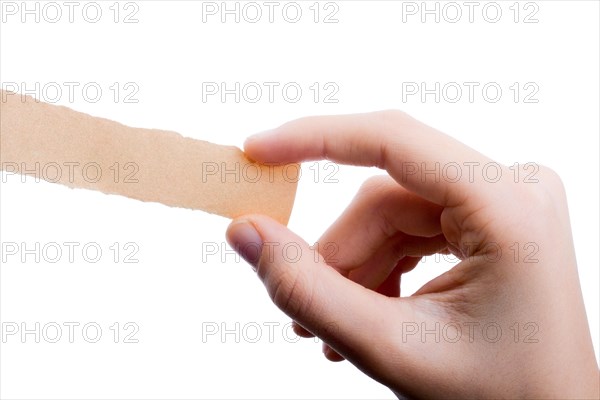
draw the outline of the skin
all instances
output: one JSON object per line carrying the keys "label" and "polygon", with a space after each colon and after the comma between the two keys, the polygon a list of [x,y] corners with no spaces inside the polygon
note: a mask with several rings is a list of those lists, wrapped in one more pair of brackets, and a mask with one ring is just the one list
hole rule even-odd
{"label": "skin", "polygon": [[[450,137],[396,110],[364,114],[302,118],[246,140],[246,155],[259,162],[284,163],[326,159],[345,164],[379,167],[389,175],[369,179],[343,214],[323,235],[318,243],[335,243],[335,256],[322,250],[318,262],[306,242],[282,225],[263,215],[248,215],[233,221],[227,232],[228,242],[255,268],[274,303],[295,321],[297,334],[307,337],[315,335],[323,340],[325,357],[333,361],[346,359],[373,378],[387,386],[399,397],[436,398],[600,398],[600,377],[588,326],[578,275],[565,193],[559,177],[549,169],[541,166],[534,183],[522,179],[532,171],[523,169],[516,184],[513,171],[502,165],[502,179],[484,179],[481,168],[492,160]],[[414,268],[422,256],[437,253],[452,253],[462,261],[432,280],[409,297],[400,297],[400,276]],[[296,243],[304,250],[298,262],[287,263],[281,252],[263,245],[267,242]],[[436,162],[443,166],[456,163],[464,167],[459,179],[423,175],[424,167],[432,171]],[[470,177],[465,162],[478,162],[479,167]]]}

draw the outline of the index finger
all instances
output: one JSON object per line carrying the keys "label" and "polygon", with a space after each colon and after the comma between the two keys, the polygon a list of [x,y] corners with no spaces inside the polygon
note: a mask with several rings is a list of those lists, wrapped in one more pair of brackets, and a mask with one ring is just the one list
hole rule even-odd
{"label": "index finger", "polygon": [[385,170],[401,185],[430,201],[443,206],[454,206],[465,203],[466,199],[480,194],[481,179],[472,172],[474,167],[486,165],[491,160],[455,139],[424,124],[400,111],[383,111],[361,114],[308,117],[289,122],[278,128],[248,138],[244,146],[246,154],[254,160],[265,163],[283,163],[325,159],[344,164],[366,166],[375,166]]}

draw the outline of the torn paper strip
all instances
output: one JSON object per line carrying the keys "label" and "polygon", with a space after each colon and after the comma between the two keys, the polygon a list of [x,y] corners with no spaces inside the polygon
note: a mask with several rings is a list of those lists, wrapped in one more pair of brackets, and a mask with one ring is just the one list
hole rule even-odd
{"label": "torn paper strip", "polygon": [[236,147],[218,145],[185,137],[170,131],[129,127],[113,121],[84,114],[65,107],[40,102],[29,96],[1,91],[2,99],[0,106],[0,164],[5,173],[17,173],[37,176],[49,182],[60,183],[71,187],[97,190],[111,194],[117,194],[144,201],[158,202],[171,206],[202,210],[231,218],[251,213],[266,214],[286,225],[290,215],[300,172],[298,164],[272,166],[253,163]]}

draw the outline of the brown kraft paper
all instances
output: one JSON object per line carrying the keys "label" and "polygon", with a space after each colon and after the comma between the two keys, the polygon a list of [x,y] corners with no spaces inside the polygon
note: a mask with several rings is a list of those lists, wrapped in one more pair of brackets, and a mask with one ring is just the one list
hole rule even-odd
{"label": "brown kraft paper", "polygon": [[69,187],[97,190],[109,194],[117,194],[144,201],[162,203],[169,206],[197,209],[231,218],[251,213],[265,214],[284,224],[288,222],[294,201],[300,170],[298,163],[279,166],[259,164],[248,159],[241,150],[233,146],[225,146],[185,137],[171,131],[128,127],[117,122],[92,116],[64,107],[41,102],[32,97],[0,90],[0,164],[5,173],[32,175],[50,182],[63,184]]}

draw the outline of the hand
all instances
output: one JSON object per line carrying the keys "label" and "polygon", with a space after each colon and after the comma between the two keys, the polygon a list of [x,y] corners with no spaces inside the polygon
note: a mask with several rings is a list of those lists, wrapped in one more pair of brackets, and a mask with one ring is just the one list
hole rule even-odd
{"label": "hand", "polygon": [[[400,396],[465,398],[599,398],[599,376],[580,288],[564,189],[557,175],[545,167],[536,174],[537,183],[516,181],[514,172],[442,133],[396,110],[368,114],[303,118],[247,140],[244,151],[256,161],[282,163],[321,159],[355,165],[378,166],[390,175],[367,180],[352,203],[318,242],[336,244],[335,261],[321,255],[316,262],[308,244],[288,229],[265,216],[251,215],[233,221],[227,232],[228,241],[256,269],[274,303],[299,324],[297,332],[304,336],[315,334],[326,343],[326,356],[333,360],[346,359]],[[400,297],[400,276],[415,267],[422,256],[438,252],[451,252],[462,261],[425,285],[410,297]],[[279,250],[287,241],[299,244],[303,250],[299,262],[289,263]],[[447,173],[432,173],[436,166]],[[487,163],[494,166],[481,173]],[[278,247],[266,245],[277,241]]]}

